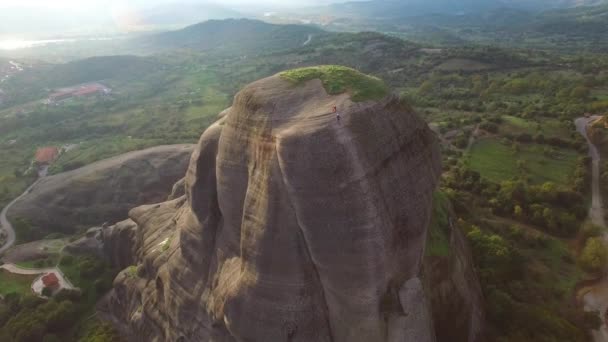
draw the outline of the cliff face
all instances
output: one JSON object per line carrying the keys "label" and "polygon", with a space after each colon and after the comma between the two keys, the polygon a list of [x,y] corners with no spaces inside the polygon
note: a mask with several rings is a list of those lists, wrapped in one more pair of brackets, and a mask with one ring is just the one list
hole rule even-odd
{"label": "cliff face", "polygon": [[466,239],[462,231],[453,224],[455,220],[449,200],[440,196],[435,197],[433,218],[430,228],[431,240],[438,235],[442,235],[441,241],[445,241],[446,249],[439,252],[431,245],[435,242],[429,241],[427,245],[427,251],[423,265],[423,276],[425,288],[430,299],[437,341],[447,342],[458,341],[480,342],[484,340],[484,323],[485,317],[481,287],[474,269],[473,258]]}
{"label": "cliff face", "polygon": [[[329,96],[318,79],[296,87],[276,75],[249,85],[236,96],[233,106],[203,134],[192,156],[185,180],[186,195],[164,203],[136,208],[130,212],[131,221],[122,222],[121,234],[131,226],[134,232],[121,249],[131,251],[133,265],[119,274],[105,307],[117,323],[144,341],[435,341],[432,314],[423,283],[420,279],[433,193],[440,171],[440,156],[434,136],[425,123],[395,97],[389,96],[381,100],[354,103],[347,94]],[[330,108],[338,106],[342,118],[339,123]],[[107,233],[105,239],[112,240],[112,233]]]}

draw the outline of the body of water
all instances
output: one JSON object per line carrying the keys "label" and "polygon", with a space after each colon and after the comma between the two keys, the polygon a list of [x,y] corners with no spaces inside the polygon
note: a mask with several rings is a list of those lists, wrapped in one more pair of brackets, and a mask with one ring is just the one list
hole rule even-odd
{"label": "body of water", "polygon": [[109,37],[103,37],[99,38],[83,38],[77,39],[73,38],[69,39],[57,39],[35,40],[13,39],[0,39],[0,50],[13,50],[44,46],[52,44],[67,43],[71,43],[81,41],[95,41],[112,40],[117,38]]}

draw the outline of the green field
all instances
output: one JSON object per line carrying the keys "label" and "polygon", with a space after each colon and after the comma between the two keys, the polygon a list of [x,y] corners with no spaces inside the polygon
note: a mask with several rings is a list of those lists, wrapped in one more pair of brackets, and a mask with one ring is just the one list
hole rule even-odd
{"label": "green field", "polygon": [[14,293],[25,294],[31,292],[31,285],[36,276],[28,275],[16,275],[4,270],[0,270],[0,294],[5,295],[10,293]]}
{"label": "green field", "polygon": [[579,154],[575,150],[562,149],[554,151],[547,155],[546,150],[550,148],[546,145],[530,144],[522,144],[517,152],[510,146],[504,144],[500,141],[495,139],[482,139],[475,143],[472,148],[469,162],[472,169],[480,173],[482,177],[494,182],[499,182],[511,179],[519,176],[521,172],[518,168],[518,161],[523,161],[523,165],[532,184],[540,184],[550,181],[559,185],[567,184],[568,178],[574,171]]}
{"label": "green field", "polygon": [[564,139],[569,138],[574,129],[574,124],[566,124],[554,118],[539,117],[536,121],[528,120],[518,117],[507,115],[502,116],[503,123],[500,126],[500,133],[507,133],[515,135],[525,133],[532,135],[541,134],[547,138],[552,137],[558,137]]}

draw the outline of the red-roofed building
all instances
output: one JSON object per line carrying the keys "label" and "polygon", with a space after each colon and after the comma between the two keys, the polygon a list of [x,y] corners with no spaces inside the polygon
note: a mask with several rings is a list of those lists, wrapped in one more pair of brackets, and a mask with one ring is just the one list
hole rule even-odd
{"label": "red-roofed building", "polygon": [[57,157],[59,153],[59,151],[57,147],[42,147],[44,148],[39,148],[36,153],[35,158],[36,163],[41,164],[49,164],[54,161]]}
{"label": "red-roofed building", "polygon": [[103,92],[103,88],[99,85],[89,85],[81,88],[77,90],[72,94],[75,96],[85,96],[94,95]]}
{"label": "red-roofed building", "polygon": [[49,98],[51,101],[55,102],[67,99],[72,97],[73,96],[73,92],[71,91],[60,91],[62,92],[57,92],[50,95]]}
{"label": "red-roofed building", "polygon": [[45,288],[49,288],[54,291],[55,289],[59,287],[59,280],[55,273],[48,273],[42,277],[42,281]]}

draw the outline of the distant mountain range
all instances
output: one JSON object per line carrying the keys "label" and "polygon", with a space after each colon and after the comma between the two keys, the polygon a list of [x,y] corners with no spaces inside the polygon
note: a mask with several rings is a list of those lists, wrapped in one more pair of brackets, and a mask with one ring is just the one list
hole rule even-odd
{"label": "distant mountain range", "polygon": [[189,26],[183,29],[145,36],[137,40],[138,44],[149,50],[182,48],[203,51],[212,51],[218,53],[228,52],[236,55],[240,54],[245,55],[250,53],[269,52],[293,48],[301,46],[312,36],[325,33],[324,31],[314,26],[300,25],[278,25],[250,19],[228,19],[226,20],[212,20]]}
{"label": "distant mountain range", "polygon": [[404,0],[400,1],[392,0],[373,0],[371,1],[357,1],[335,4],[324,7],[318,7],[314,9],[310,9],[308,13],[330,14],[340,16],[358,16],[388,18],[405,17],[432,14],[461,14],[481,12],[499,8],[521,9],[531,11],[543,11],[553,9],[583,6],[590,6],[608,3],[607,0],[493,0]]}

